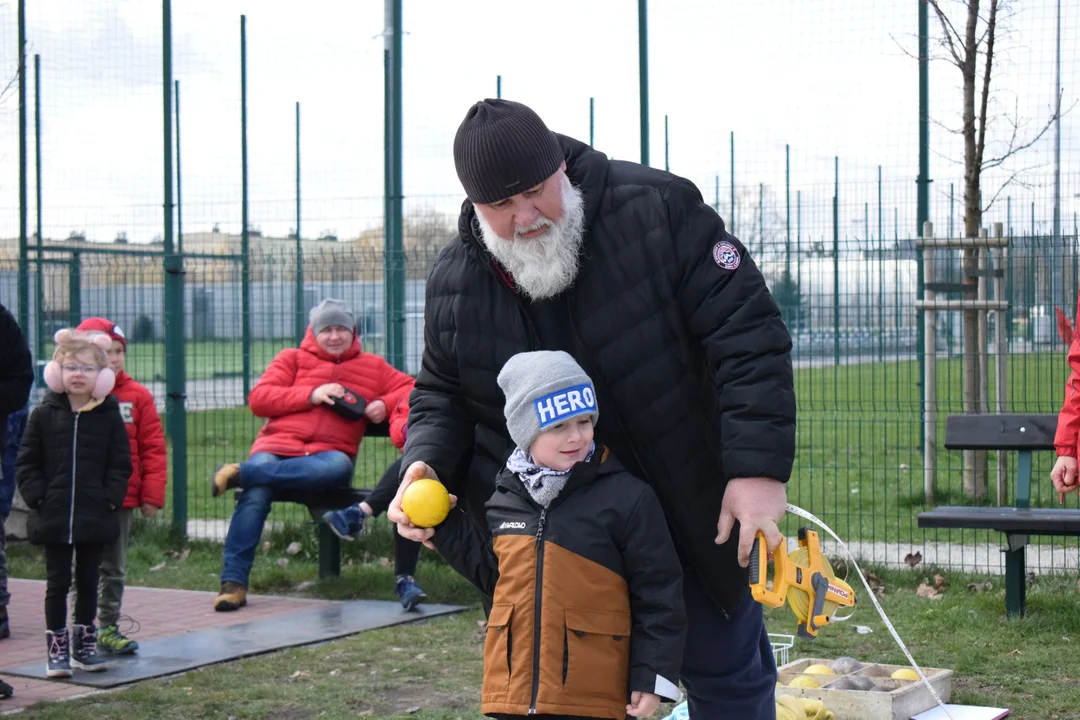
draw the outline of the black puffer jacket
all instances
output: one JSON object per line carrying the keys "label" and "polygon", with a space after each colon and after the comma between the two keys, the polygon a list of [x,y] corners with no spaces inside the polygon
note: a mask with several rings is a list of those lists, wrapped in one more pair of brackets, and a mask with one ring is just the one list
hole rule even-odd
{"label": "black puffer jacket", "polygon": [[426,286],[425,351],[414,391],[403,468],[415,461],[428,462],[471,509],[479,513],[512,446],[505,428],[504,399],[495,379],[501,367],[515,352],[561,348],[573,355],[594,381],[601,409],[596,440],[610,447],[631,473],[649,482],[662,502],[677,548],[687,557],[720,608],[732,611],[747,588],[746,571],[737,565],[737,532],[723,547],[714,544],[726,481],[737,477],[789,478],[794,456],[795,408],[790,336],[759,269],[689,180],[636,164],[612,160],[574,139],[559,136],[566,158],[568,178],[584,192],[586,233],[580,271],[572,288],[552,300],[532,303],[514,289],[483,246],[471,203],[464,203],[457,237],[441,253]]}
{"label": "black puffer jacket", "polygon": [[66,395],[48,391],[42,402],[30,416],[17,459],[16,472],[20,493],[31,510],[27,528],[30,541],[37,544],[114,543],[120,533],[116,510],[122,506],[132,470],[128,437],[116,398],[110,395],[99,403],[93,401],[77,413],[72,411]]}

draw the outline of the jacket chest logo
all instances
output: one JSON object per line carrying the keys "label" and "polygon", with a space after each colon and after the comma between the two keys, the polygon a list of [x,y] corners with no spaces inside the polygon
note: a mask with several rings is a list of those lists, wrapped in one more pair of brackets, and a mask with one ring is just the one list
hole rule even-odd
{"label": "jacket chest logo", "polygon": [[126,424],[134,424],[133,413],[133,402],[118,402],[121,416]]}
{"label": "jacket chest logo", "polygon": [[515,529],[526,529],[526,523],[518,521],[505,521],[499,526],[498,530]]}

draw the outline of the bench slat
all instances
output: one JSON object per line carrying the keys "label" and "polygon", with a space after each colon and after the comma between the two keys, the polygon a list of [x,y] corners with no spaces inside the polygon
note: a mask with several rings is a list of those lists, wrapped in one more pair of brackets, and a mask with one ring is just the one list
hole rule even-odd
{"label": "bench slat", "polygon": [[946,420],[945,448],[955,450],[1052,450],[1058,415],[1046,414],[989,414],[985,415],[949,415]]}
{"label": "bench slat", "polygon": [[960,528],[996,530],[1009,533],[1024,533],[1036,535],[1057,535],[1080,536],[1080,509],[1052,508],[1031,508],[943,506],[920,513],[917,518],[919,528]]}

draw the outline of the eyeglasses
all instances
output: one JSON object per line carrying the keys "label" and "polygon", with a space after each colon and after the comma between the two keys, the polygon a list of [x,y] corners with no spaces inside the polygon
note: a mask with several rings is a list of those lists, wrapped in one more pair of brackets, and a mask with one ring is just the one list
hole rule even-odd
{"label": "eyeglasses", "polygon": [[95,365],[85,365],[65,364],[61,366],[64,372],[72,374],[80,372],[85,375],[97,372],[101,369]]}

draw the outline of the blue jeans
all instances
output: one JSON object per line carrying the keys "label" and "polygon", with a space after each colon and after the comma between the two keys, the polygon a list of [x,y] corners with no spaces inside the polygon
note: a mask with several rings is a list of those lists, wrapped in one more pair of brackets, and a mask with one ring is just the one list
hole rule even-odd
{"label": "blue jeans", "polygon": [[350,485],[354,470],[353,461],[341,451],[328,451],[300,457],[283,457],[268,453],[256,453],[240,466],[239,486],[243,489],[235,508],[224,546],[221,582],[232,581],[247,587],[257,547],[270,509],[279,492],[286,490],[326,490]]}

